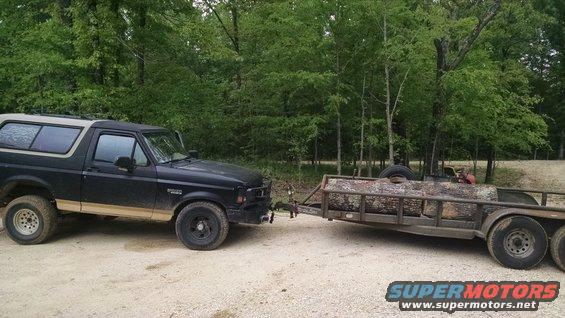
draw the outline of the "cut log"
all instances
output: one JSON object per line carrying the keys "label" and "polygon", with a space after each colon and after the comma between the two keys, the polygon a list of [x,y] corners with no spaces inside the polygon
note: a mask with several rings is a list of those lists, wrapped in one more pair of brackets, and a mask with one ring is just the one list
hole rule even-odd
{"label": "cut log", "polygon": [[[475,185],[455,183],[445,182],[426,182],[424,188],[424,195],[429,196],[435,196],[449,198],[454,198],[485,201],[498,201],[498,195],[496,187],[488,185]],[[477,204],[464,204],[460,203],[444,202],[443,207],[442,217],[446,219],[467,220],[473,220],[477,208]],[[427,216],[435,217],[437,210],[437,201],[425,201],[423,214]],[[492,212],[495,208],[494,206],[485,206],[484,208],[486,213]]]}
{"label": "cut log", "polygon": [[[388,178],[369,180],[330,178],[325,188],[326,190],[363,192],[379,194],[413,195],[418,196],[423,195],[421,182],[413,182],[407,181],[401,184],[391,183]],[[399,198],[387,198],[383,197],[367,196],[365,213],[397,214],[399,201]],[[358,212],[360,208],[361,195],[331,194],[328,197],[329,209],[334,210]],[[422,200],[404,200],[404,215],[419,216],[423,210],[423,204]]]}
{"label": "cut log", "polygon": [[[399,195],[428,196],[468,199],[487,201],[497,201],[497,191],[495,187],[486,185],[472,185],[443,182],[417,181],[405,181],[401,183],[393,183],[388,179],[374,179],[370,180],[329,178],[324,190],[333,191],[341,191],[362,192],[378,194]],[[397,214],[399,199],[371,196],[366,196],[365,213]],[[356,212],[360,211],[361,195],[331,194],[328,197],[328,208],[334,210]],[[423,215],[434,218],[437,212],[437,201],[405,199],[404,204],[404,214],[410,216],[418,216]],[[446,219],[472,220],[476,209],[476,205],[444,202],[442,217]],[[487,211],[495,209],[492,207],[484,207]]]}

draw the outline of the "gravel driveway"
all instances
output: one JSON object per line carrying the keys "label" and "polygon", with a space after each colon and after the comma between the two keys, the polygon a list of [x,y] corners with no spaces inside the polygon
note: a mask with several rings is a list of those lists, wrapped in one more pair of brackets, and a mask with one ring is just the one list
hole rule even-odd
{"label": "gravel driveway", "polygon": [[[235,225],[220,249],[208,253],[186,250],[177,240],[171,225],[118,219],[111,221],[66,219],[57,234],[49,243],[35,246],[18,246],[0,229],[0,317],[114,317],[265,317],[323,317],[430,316],[430,314],[400,312],[397,304],[384,301],[387,285],[394,280],[559,280],[563,286],[565,276],[548,257],[538,268],[526,271],[511,270],[501,267],[489,255],[484,242],[424,237],[375,229],[369,227],[336,221],[332,222],[304,215],[292,220],[281,213],[274,223],[257,226]],[[542,303],[536,316],[562,317],[565,310],[565,298],[562,294],[554,303]],[[526,316],[522,313],[487,313],[493,316]],[[456,316],[484,316],[480,313],[457,313]],[[432,316],[449,315],[435,312]]]}

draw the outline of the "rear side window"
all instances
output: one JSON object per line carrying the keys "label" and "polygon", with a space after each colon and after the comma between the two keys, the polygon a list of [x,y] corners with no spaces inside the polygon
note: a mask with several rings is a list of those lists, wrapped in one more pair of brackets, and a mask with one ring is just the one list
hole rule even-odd
{"label": "rear side window", "polygon": [[37,135],[30,149],[37,151],[55,153],[63,154],[68,152],[74,143],[80,132],[80,129],[74,128],[50,126],[43,126]]}
{"label": "rear side window", "polygon": [[99,138],[94,158],[94,160],[99,161],[105,162],[114,163],[117,158],[122,156],[131,158],[135,141],[133,137],[120,136],[114,135],[101,135]]}
{"label": "rear side window", "polygon": [[27,124],[19,123],[6,123],[0,130],[0,147],[9,148],[22,149],[27,150],[30,146],[34,140],[37,134],[40,130],[42,126],[38,125]]}

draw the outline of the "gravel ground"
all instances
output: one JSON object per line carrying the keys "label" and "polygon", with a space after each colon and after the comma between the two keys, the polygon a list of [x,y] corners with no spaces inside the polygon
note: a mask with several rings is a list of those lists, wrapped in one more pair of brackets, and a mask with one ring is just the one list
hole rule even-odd
{"label": "gravel ground", "polygon": [[[305,215],[290,220],[282,213],[273,223],[257,226],[237,225],[232,228],[227,240],[218,250],[207,252],[191,251],[181,247],[170,224],[129,221],[124,219],[84,221],[70,218],[66,219],[57,234],[49,243],[35,246],[20,246],[13,243],[0,228],[0,317],[103,317],[107,316],[130,317],[265,317],[319,317],[430,316],[430,314],[400,312],[396,303],[388,303],[384,299],[388,283],[398,280],[559,280],[563,286],[565,274],[557,269],[549,257],[539,267],[524,272],[503,268],[491,258],[482,240],[460,240],[424,237],[385,231],[337,221],[332,222]],[[536,316],[562,317],[565,310],[565,299],[562,295],[552,303],[542,303]],[[521,313],[486,313],[491,316],[534,316]],[[483,316],[484,313],[460,313],[455,316]],[[557,177],[560,183],[564,181],[562,174]],[[447,315],[435,312],[432,316]]]}

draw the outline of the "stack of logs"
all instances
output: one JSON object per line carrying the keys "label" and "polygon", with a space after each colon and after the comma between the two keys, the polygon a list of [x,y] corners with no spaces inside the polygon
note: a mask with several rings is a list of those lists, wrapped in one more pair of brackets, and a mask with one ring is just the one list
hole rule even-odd
{"label": "stack of logs", "polygon": [[[474,185],[444,182],[422,181],[405,181],[398,183],[393,183],[388,179],[375,179],[367,180],[359,179],[329,178],[325,189],[329,191],[343,191],[364,192],[377,194],[402,195],[454,198],[487,201],[497,201],[498,197],[496,187],[488,185]],[[399,198],[393,198],[373,196],[366,196],[366,202],[365,213],[397,214]],[[436,215],[438,206],[437,201],[404,199],[404,215],[411,216],[424,216],[432,217]],[[446,219],[465,220],[472,220],[477,208],[475,204],[468,204],[444,202],[442,217]],[[361,199],[360,195],[339,194],[330,194],[328,198],[328,209],[355,212],[359,211]],[[486,212],[494,211],[494,206],[488,206],[484,208]]]}

